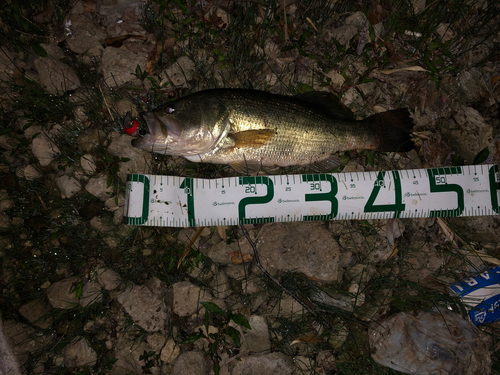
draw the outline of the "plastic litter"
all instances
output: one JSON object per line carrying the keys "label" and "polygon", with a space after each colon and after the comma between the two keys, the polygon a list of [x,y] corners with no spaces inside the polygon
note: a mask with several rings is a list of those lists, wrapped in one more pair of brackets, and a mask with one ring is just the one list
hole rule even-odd
{"label": "plastic litter", "polygon": [[402,312],[389,317],[382,321],[372,323],[369,330],[369,338],[372,358],[379,364],[407,374],[431,375],[486,375],[491,374],[490,337],[482,332],[472,323],[463,319],[459,314],[443,309],[439,309],[432,312],[418,312],[414,314],[407,312]]}
{"label": "plastic litter", "polygon": [[453,285],[448,286],[449,293],[459,296],[464,304],[469,310],[469,315],[473,323],[477,325],[485,324],[500,320],[500,267],[495,267],[476,275],[463,280]]}

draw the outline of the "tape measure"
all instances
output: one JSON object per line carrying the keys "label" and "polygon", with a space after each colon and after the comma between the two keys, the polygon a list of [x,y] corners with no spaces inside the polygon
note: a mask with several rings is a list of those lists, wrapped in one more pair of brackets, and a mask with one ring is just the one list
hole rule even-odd
{"label": "tape measure", "polygon": [[136,174],[128,175],[125,205],[125,222],[130,225],[182,227],[212,226],[297,221],[405,218],[485,216],[500,214],[500,179],[498,165],[476,165],[470,166],[392,171],[259,176],[232,177],[212,179]]}

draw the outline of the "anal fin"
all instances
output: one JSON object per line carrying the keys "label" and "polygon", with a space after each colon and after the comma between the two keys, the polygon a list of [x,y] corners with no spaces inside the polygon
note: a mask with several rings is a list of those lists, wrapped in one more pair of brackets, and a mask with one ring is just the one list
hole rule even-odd
{"label": "anal fin", "polygon": [[247,175],[256,175],[261,171],[262,167],[262,166],[261,162],[257,161],[249,161],[243,160],[245,161],[239,161],[231,163],[230,162],[230,166],[238,172]]}

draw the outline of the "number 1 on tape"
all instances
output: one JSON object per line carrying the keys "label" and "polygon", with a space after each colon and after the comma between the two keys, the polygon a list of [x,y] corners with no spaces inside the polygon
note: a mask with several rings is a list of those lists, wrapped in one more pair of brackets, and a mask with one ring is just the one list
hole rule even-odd
{"label": "number 1 on tape", "polygon": [[202,179],[182,177],[134,174],[128,176],[125,205],[125,223],[132,225],[186,227],[298,221],[397,218],[446,217],[500,215],[500,178],[497,164],[394,171],[262,176],[233,177],[216,179]]}

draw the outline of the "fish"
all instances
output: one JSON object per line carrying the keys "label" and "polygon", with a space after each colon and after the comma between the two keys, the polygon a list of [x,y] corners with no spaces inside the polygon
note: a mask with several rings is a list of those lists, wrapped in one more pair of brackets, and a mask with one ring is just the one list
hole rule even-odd
{"label": "fish", "polygon": [[371,150],[385,152],[407,152],[414,148],[411,133],[413,121],[407,108],[392,110],[372,115],[362,120],[357,120],[354,115],[333,93],[317,91],[308,92],[294,96],[288,96],[250,89],[209,89],[187,95],[153,111],[142,112],[140,116],[147,125],[149,132],[131,142],[134,147],[155,153],[185,157],[188,161],[229,165],[240,173],[251,175],[268,168],[312,165],[317,171],[328,171],[339,165],[339,158],[335,153],[351,150]]}

